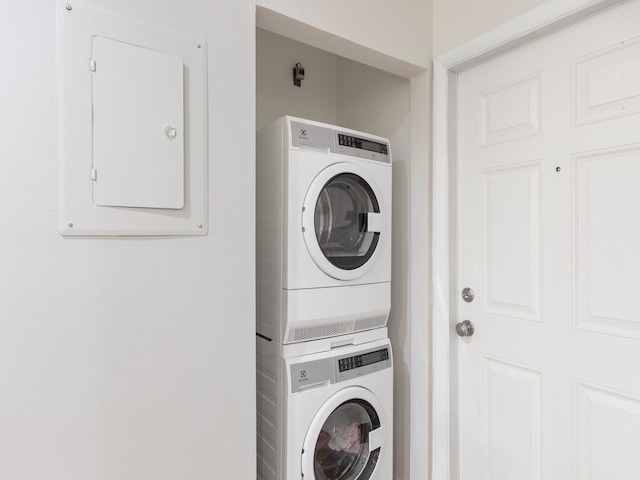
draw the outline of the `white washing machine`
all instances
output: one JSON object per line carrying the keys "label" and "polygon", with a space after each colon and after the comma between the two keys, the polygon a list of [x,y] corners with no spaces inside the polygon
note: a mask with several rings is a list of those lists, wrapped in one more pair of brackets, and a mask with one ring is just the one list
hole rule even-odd
{"label": "white washing machine", "polygon": [[286,348],[276,342],[257,336],[257,410],[258,480],[392,480],[393,406],[393,381],[391,348],[388,338],[303,356],[286,357]]}
{"label": "white washing machine", "polygon": [[257,137],[257,251],[257,333],[284,344],[306,341],[384,327],[390,310],[391,258],[391,228],[392,176],[390,144],[385,138],[317,122],[291,117],[284,117],[259,131]]}

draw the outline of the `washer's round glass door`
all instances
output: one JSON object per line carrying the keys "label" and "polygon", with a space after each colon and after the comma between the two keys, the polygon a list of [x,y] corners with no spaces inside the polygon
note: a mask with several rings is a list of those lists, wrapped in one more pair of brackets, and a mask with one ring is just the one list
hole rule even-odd
{"label": "washer's round glass door", "polygon": [[311,480],[368,480],[372,478],[384,456],[385,428],[382,416],[382,408],[377,398],[367,389],[360,387],[347,387],[334,395],[320,408],[310,425],[302,448],[301,471],[303,478]]}
{"label": "washer's round glass door", "polygon": [[380,202],[370,181],[365,178],[366,173],[354,165],[342,163],[332,165],[318,175],[308,192],[303,211],[303,230],[307,247],[315,262],[324,272],[336,278],[348,280],[361,276],[372,264],[380,242],[383,225]]}
{"label": "washer's round glass door", "polygon": [[372,470],[371,465],[375,466],[380,451],[371,452],[369,441],[369,435],[372,430],[379,427],[379,421],[372,407],[367,402],[359,400],[345,402],[332,412],[323,425],[317,439],[314,451],[314,480],[353,480],[369,478],[361,474],[368,470]]}

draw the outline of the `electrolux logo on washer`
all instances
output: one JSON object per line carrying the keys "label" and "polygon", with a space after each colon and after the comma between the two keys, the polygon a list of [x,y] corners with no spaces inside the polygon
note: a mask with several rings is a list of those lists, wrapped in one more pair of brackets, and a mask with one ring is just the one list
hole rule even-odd
{"label": "electrolux logo on washer", "polygon": [[292,393],[300,392],[307,387],[325,384],[329,385],[336,382],[335,364],[332,358],[323,359],[295,364],[291,365],[290,369],[291,373],[291,384]]}

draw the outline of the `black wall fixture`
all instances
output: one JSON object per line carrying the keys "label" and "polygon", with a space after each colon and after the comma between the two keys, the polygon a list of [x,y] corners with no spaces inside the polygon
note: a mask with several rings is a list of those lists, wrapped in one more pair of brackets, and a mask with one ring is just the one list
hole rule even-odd
{"label": "black wall fixture", "polygon": [[295,67],[293,69],[293,82],[295,86],[300,87],[301,87],[301,83],[304,78],[305,74],[304,68],[302,67],[301,63],[296,63]]}

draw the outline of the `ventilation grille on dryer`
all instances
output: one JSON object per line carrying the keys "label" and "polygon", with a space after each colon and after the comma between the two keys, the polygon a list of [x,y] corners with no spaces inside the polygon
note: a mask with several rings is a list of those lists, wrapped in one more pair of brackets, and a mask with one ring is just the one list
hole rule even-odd
{"label": "ventilation grille on dryer", "polygon": [[373,317],[355,320],[354,331],[357,332],[382,327],[386,325],[387,320],[387,316]]}
{"label": "ventilation grille on dryer", "polygon": [[353,320],[330,322],[304,322],[291,327],[288,334],[286,343],[294,343],[332,337],[349,333],[353,333],[386,326],[387,315],[373,317]]}

